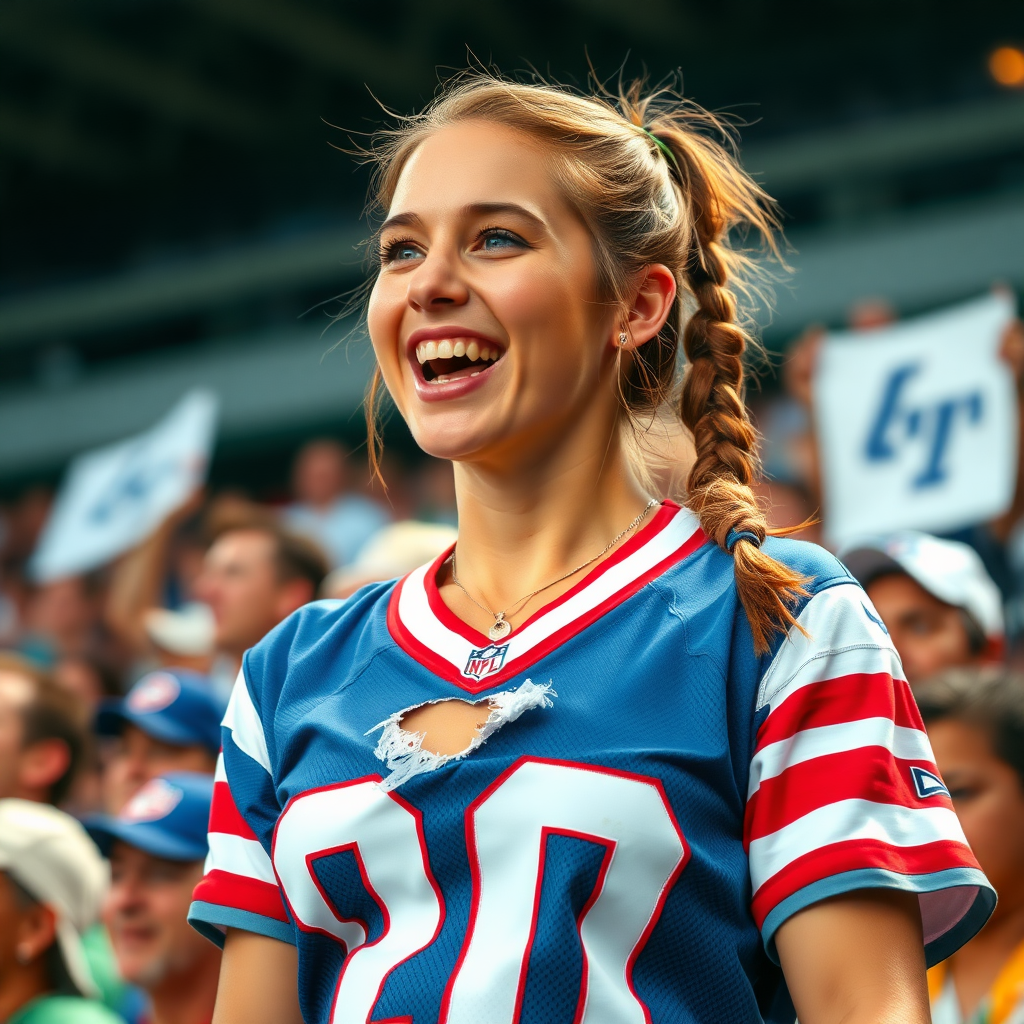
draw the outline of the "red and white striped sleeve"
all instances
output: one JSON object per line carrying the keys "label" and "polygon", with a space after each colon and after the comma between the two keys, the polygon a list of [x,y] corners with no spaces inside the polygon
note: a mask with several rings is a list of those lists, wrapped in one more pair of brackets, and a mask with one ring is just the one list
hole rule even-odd
{"label": "red and white striped sleeve", "polygon": [[217,764],[208,836],[209,851],[202,880],[195,890],[188,920],[203,933],[221,945],[226,927],[234,927],[294,943],[294,935],[268,851],[273,828],[279,813],[271,773],[270,760],[262,725],[243,675],[239,673],[224,720],[223,745]]}
{"label": "red and white striped sleeve", "polygon": [[856,890],[887,887],[919,894],[928,963],[943,960],[978,931],[994,908],[995,894],[970,851],[936,767],[924,727],[887,631],[859,585],[843,582],[812,596],[797,620],[807,635],[791,630],[762,678],[758,699],[759,725],[751,766],[744,827],[752,884],[752,911],[769,953],[774,956],[774,935],[781,924],[799,910],[828,897]]}

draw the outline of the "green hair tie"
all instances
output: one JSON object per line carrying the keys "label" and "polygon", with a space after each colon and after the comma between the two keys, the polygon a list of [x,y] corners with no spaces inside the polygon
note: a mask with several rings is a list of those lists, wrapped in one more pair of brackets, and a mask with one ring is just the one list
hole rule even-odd
{"label": "green hair tie", "polygon": [[654,143],[666,158],[675,166],[677,170],[681,170],[676,156],[669,146],[655,135],[649,127],[641,127],[641,129]]}

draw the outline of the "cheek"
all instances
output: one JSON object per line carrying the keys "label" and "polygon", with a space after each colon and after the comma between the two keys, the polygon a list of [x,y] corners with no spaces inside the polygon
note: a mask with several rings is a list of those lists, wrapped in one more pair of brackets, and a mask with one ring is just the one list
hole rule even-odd
{"label": "cheek", "polygon": [[1007,803],[995,793],[980,798],[958,812],[965,835],[982,868],[996,887],[997,891],[1019,875],[1024,857],[1024,825],[1018,824],[1021,808],[1008,808]]}
{"label": "cheek", "polygon": [[371,293],[367,309],[367,328],[376,359],[387,381],[392,384],[399,369],[399,336],[403,314],[406,307],[404,291],[400,294],[397,289],[398,279],[386,282],[378,279]]}

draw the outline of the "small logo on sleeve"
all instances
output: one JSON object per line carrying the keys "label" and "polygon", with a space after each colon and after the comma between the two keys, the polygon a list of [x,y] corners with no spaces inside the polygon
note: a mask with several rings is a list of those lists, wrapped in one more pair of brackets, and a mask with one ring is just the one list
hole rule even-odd
{"label": "small logo on sleeve", "polygon": [[498,672],[503,666],[509,645],[496,646],[492,644],[484,648],[471,650],[465,667],[462,674],[466,677],[480,680]]}
{"label": "small logo on sleeve", "polygon": [[948,789],[937,774],[916,766],[911,766],[910,770],[917,794],[920,798],[924,799],[938,795],[949,795]]}
{"label": "small logo on sleeve", "polygon": [[886,635],[889,635],[889,631],[880,617],[873,613],[866,603],[862,603],[863,608],[867,617],[873,622],[879,626]]}

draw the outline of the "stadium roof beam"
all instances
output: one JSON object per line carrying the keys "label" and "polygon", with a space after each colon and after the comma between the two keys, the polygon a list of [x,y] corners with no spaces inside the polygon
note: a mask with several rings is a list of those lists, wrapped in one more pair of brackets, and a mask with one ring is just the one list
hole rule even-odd
{"label": "stadium roof beam", "polygon": [[889,174],[937,161],[984,157],[1024,147],[1024,96],[985,101],[810,134],[780,142],[743,147],[743,165],[773,192],[785,192],[870,175]]}
{"label": "stadium roof beam", "polygon": [[[70,335],[201,310],[276,288],[331,287],[341,291],[359,272],[354,248],[362,236],[360,227],[345,228],[198,257],[188,262],[126,272],[93,282],[48,289],[0,301],[0,347],[24,344],[35,338],[59,334]],[[872,127],[859,127],[782,141],[744,150],[744,162],[776,193],[829,184],[931,161],[992,153],[1021,146],[1024,141],[1024,96],[933,113],[910,115]],[[236,0],[209,0],[213,3],[233,4]]]}
{"label": "stadium roof beam", "polygon": [[243,299],[268,289],[311,286],[346,287],[360,266],[356,250],[363,233],[356,229],[330,231],[255,245],[242,249],[227,249],[178,264],[160,264],[97,281],[43,290],[0,303],[0,348],[28,342],[37,337],[65,333],[85,333],[96,329],[117,327],[155,317],[170,316],[213,308],[233,299]]}
{"label": "stadium roof beam", "polygon": [[62,76],[73,78],[159,112],[168,118],[248,141],[265,137],[273,125],[265,115],[182,74],[171,65],[161,65],[155,60],[107,43],[89,34],[64,30],[52,22],[44,26],[33,19],[9,11],[0,15],[0,47],[47,66]]}

